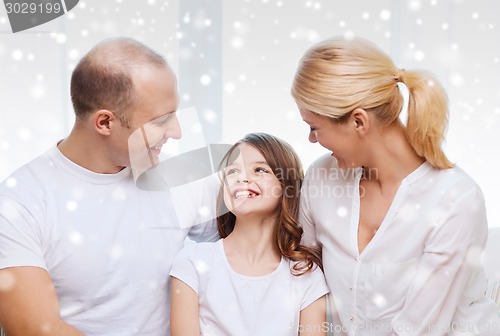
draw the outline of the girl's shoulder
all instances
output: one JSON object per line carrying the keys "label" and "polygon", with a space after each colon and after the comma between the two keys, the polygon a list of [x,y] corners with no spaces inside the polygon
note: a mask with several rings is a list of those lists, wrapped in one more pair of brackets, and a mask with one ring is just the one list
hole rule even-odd
{"label": "girl's shoulder", "polygon": [[294,261],[289,261],[290,271],[290,282],[294,288],[298,289],[304,293],[304,297],[309,298],[304,302],[307,302],[303,307],[307,306],[310,303],[320,297],[330,292],[324,276],[323,272],[319,266],[315,265],[310,271],[306,272],[301,275],[293,275],[293,267],[298,264],[300,267],[300,262]]}
{"label": "girl's shoulder", "polygon": [[190,242],[186,243],[182,249],[178,252],[177,257],[180,258],[184,258],[191,259],[195,257],[198,258],[205,256],[213,255],[211,254],[217,249],[219,244],[221,244],[221,240],[214,242],[199,242],[201,243]]}
{"label": "girl's shoulder", "polygon": [[289,267],[290,271],[290,275],[294,278],[300,279],[319,278],[324,278],[324,276],[323,272],[319,266],[315,264],[311,270],[303,273],[300,275],[293,275],[297,273],[296,272],[295,269],[298,268],[300,270],[302,267],[303,263],[300,261],[294,261],[284,258],[287,260]]}

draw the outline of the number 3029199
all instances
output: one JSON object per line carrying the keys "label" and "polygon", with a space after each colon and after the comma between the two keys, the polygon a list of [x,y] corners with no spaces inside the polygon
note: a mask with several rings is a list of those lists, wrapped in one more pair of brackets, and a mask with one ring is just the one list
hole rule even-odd
{"label": "number 3029199", "polygon": [[33,14],[37,13],[41,14],[46,13],[48,14],[53,13],[60,13],[63,9],[59,3],[38,3],[40,4],[32,3],[5,3],[6,10],[8,14],[14,13],[17,14]]}

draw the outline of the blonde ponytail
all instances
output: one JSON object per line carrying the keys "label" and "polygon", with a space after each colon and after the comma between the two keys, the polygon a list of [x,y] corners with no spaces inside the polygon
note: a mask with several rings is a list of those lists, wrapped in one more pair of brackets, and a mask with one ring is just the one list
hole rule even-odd
{"label": "blonde ponytail", "polygon": [[411,145],[418,155],[423,157],[432,165],[437,168],[445,169],[455,166],[448,160],[441,147],[448,123],[448,101],[446,93],[444,89],[441,85],[430,73],[423,71],[410,71],[400,70],[398,76],[398,80],[406,85],[409,91],[409,100],[407,124],[405,131],[408,140]]}

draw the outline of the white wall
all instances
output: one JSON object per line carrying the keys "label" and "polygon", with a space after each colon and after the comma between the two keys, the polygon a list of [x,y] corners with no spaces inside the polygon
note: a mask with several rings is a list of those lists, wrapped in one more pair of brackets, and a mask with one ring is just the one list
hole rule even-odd
{"label": "white wall", "polygon": [[[289,93],[291,81],[299,58],[313,43],[333,35],[356,34],[376,42],[393,57],[397,65],[403,68],[425,68],[435,73],[447,89],[450,100],[450,127],[445,148],[452,160],[462,167],[480,184],[486,196],[490,226],[500,227],[499,183],[495,175],[500,159],[498,154],[500,117],[500,24],[497,17],[500,12],[500,2],[493,0],[350,0],[282,1],[272,0],[201,0],[188,2],[149,0],[114,0],[80,1],[79,5],[68,14],[44,25],[16,34],[11,33],[4,6],[0,6],[0,179],[4,178],[17,167],[41,153],[68,132],[73,119],[68,97],[70,73],[78,59],[92,46],[105,37],[123,35],[134,37],[165,54],[176,71],[185,69],[185,63],[206,61],[206,55],[221,54],[222,71],[219,65],[204,70],[193,68],[192,72],[182,70],[182,76],[192,82],[199,79],[202,87],[221,101],[222,110],[208,112],[199,108],[201,122],[217,124],[209,130],[223,134],[208,134],[208,138],[231,142],[252,131],[265,131],[278,135],[291,143],[298,151],[306,166],[325,150],[307,143],[307,126],[302,123]],[[207,97],[183,87],[183,108],[194,105],[193,97]],[[222,25],[222,36],[214,40],[211,36],[215,25]],[[189,24],[207,34],[187,35]],[[209,75],[211,82],[201,81],[202,75]],[[195,103],[204,106],[204,100]]]}

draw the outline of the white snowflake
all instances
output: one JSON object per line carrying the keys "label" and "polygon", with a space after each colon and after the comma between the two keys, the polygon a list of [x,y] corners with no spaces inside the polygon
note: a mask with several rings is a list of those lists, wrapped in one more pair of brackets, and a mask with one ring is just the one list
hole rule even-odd
{"label": "white snowflake", "polygon": [[66,203],[66,207],[68,211],[75,211],[78,207],[78,206],[77,202],[71,200]]}
{"label": "white snowflake", "polygon": [[410,9],[411,10],[416,11],[420,9],[421,7],[421,1],[417,0],[411,0],[408,5]]}
{"label": "white snowflake", "polygon": [[229,93],[233,93],[235,90],[235,84],[232,82],[227,82],[224,87],[226,92]]}
{"label": "white snowflake", "polygon": [[19,61],[23,59],[24,55],[22,51],[18,49],[17,49],[12,52],[12,57],[15,61]]}
{"label": "white snowflake", "polygon": [[13,288],[16,282],[14,275],[8,270],[4,270],[0,275],[0,291],[4,292],[8,291]]}
{"label": "white snowflake", "polygon": [[14,188],[17,184],[17,180],[15,178],[11,177],[6,180],[6,186],[9,188]]}
{"label": "white snowflake", "polygon": [[211,77],[209,75],[205,74],[200,77],[200,82],[201,84],[206,86],[210,84],[211,82]]}
{"label": "white snowflake", "polygon": [[238,37],[234,37],[231,41],[231,46],[235,49],[241,49],[244,45],[244,40],[242,38]]}
{"label": "white snowflake", "polygon": [[[213,110],[209,109],[206,109],[203,114],[204,120],[205,120],[210,123],[214,123],[218,120],[218,116],[217,115]],[[206,207],[202,207],[204,208],[200,209],[200,215],[204,215],[202,213],[202,209],[205,213],[207,209],[208,210]],[[205,214],[208,215],[209,213]]]}
{"label": "white snowflake", "polygon": [[422,50],[418,50],[416,51],[415,51],[414,55],[414,59],[418,62],[422,62],[425,58],[425,54]]}
{"label": "white snowflake", "polygon": [[80,232],[76,231],[74,231],[69,234],[69,238],[70,242],[74,244],[75,245],[82,245],[82,244],[84,241],[84,239]]}
{"label": "white snowflake", "polygon": [[347,208],[340,206],[337,210],[337,215],[342,218],[346,217],[348,213],[348,212]]}
{"label": "white snowflake", "polygon": [[32,97],[37,99],[41,98],[45,96],[45,88],[44,86],[40,84],[37,84],[31,88],[31,95]]}
{"label": "white snowflake", "polygon": [[380,12],[380,18],[384,21],[388,21],[391,17],[391,12],[389,10],[385,9]]}

